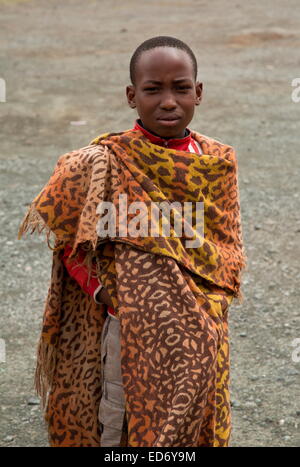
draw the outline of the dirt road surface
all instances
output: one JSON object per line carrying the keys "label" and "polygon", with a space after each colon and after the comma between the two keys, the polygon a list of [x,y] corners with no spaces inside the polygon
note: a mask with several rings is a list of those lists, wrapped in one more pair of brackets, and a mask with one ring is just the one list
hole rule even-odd
{"label": "dirt road surface", "polygon": [[[300,229],[299,206],[299,136],[300,104],[292,100],[292,80],[300,77],[300,9],[298,0],[254,0],[247,2],[224,0],[147,1],[135,0],[22,0],[0,1],[0,94],[6,83],[6,102],[0,102],[1,163],[0,184],[0,246],[0,340],[0,446],[48,446],[47,434],[33,387],[36,345],[40,330],[43,306],[50,277],[51,253],[42,237],[36,235],[17,241],[17,230],[28,205],[47,181],[59,156],[68,151],[87,145],[94,136],[106,131],[120,131],[131,127],[136,115],[127,107],[124,90],[129,81],[128,65],[132,52],[144,39],[157,35],[172,35],[186,41],[195,51],[199,64],[199,78],[204,84],[204,98],[190,127],[236,147],[239,160],[239,178],[244,235],[248,258],[248,268],[244,276],[244,303],[231,308],[230,326],[231,342],[231,383],[233,418],[232,446],[300,446],[299,426],[300,414],[299,400],[300,350],[293,346],[300,339],[299,316],[299,247]],[[82,126],[71,125],[72,121],[86,121]]]}

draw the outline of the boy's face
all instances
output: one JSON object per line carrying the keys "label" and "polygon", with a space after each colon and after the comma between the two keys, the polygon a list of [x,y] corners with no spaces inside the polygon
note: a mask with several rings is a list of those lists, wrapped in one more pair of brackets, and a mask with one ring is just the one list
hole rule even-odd
{"label": "boy's face", "polygon": [[188,54],[182,50],[170,47],[158,47],[147,51],[143,52],[136,65],[135,76],[135,85],[128,86],[126,90],[128,102],[131,107],[136,109],[146,129],[164,138],[180,138],[184,136],[185,129],[191,121],[194,114],[195,106],[200,104],[202,92],[202,83],[195,82],[194,71],[192,61]]}

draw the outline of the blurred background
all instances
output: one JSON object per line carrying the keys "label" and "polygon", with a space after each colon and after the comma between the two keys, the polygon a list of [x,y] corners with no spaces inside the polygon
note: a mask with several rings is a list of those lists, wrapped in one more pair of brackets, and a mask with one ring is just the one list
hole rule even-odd
{"label": "blurred background", "polygon": [[40,333],[44,303],[50,279],[51,253],[43,236],[34,235],[18,241],[16,233],[29,204],[48,180],[60,155],[89,144],[92,138],[106,131],[121,131],[132,127],[137,115],[126,105],[125,88],[129,81],[129,61],[134,50],[144,40],[157,35],[172,35],[188,43],[198,59],[199,78],[204,84],[203,100],[190,127],[236,148],[239,162],[239,180],[244,238],[248,257],[248,268],[244,275],[244,303],[231,306],[230,325],[231,347],[231,385],[233,420],[231,446],[300,446],[299,424],[300,336],[299,313],[299,250],[300,228],[299,205],[299,142],[300,94],[291,82],[300,76],[300,8],[298,0],[254,0],[250,2],[215,0],[148,0],[0,0],[0,220],[1,224],[0,237],[0,446],[48,446],[47,433],[33,385],[37,341]]}

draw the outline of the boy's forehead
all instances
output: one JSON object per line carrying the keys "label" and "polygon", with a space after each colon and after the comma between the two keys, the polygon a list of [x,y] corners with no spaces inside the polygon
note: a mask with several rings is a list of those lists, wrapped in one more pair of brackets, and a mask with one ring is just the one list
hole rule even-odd
{"label": "boy's forehead", "polygon": [[149,79],[154,79],[154,75],[164,76],[167,73],[175,76],[180,75],[189,78],[194,79],[194,70],[192,61],[188,54],[183,50],[171,47],[156,47],[156,48],[145,51],[140,56],[136,65],[136,79],[145,79],[149,77]]}

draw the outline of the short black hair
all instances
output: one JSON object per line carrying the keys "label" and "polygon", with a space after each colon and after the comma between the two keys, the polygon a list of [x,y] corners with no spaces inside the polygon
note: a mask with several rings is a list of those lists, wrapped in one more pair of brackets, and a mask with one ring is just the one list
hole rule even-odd
{"label": "short black hair", "polygon": [[137,63],[139,58],[143,52],[159,47],[170,47],[179,49],[185,51],[189,56],[191,58],[194,70],[195,81],[197,77],[197,61],[195,56],[193,52],[187,44],[180,40],[176,38],[168,36],[158,36],[149,39],[145,41],[137,47],[131,58],[130,63],[130,77],[132,84],[135,84],[135,72]]}

